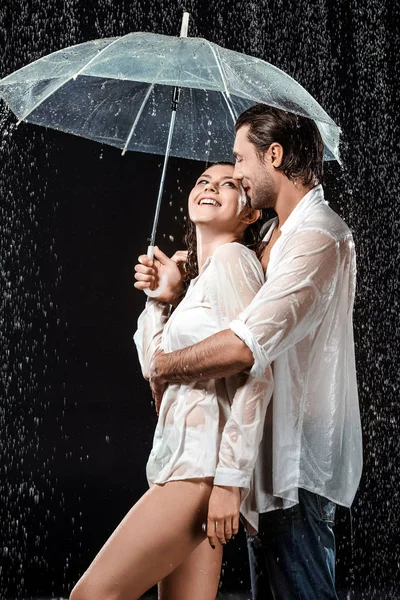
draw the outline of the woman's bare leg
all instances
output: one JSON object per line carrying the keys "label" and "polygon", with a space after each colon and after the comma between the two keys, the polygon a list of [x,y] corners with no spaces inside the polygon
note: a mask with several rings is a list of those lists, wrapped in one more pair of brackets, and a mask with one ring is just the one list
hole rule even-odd
{"label": "woman's bare leg", "polygon": [[207,538],[188,556],[186,560],[169,575],[160,582],[159,587],[159,600],[214,600],[217,594],[221,568],[223,547],[219,544],[215,549],[212,549]]}
{"label": "woman's bare leg", "polygon": [[71,600],[135,600],[151,587],[165,578],[184,562],[189,556],[207,538],[202,530],[202,523],[206,521],[208,509],[208,502],[212,488],[212,478],[205,480],[190,480],[169,482],[162,486],[156,485],[143,496],[129,512],[106,543],[73,590],[71,596]]}

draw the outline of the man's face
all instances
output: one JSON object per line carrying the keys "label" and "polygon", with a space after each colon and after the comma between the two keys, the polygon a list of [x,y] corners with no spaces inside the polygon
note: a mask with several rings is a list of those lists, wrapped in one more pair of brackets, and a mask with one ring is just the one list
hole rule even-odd
{"label": "man's face", "polygon": [[250,127],[246,125],[242,127],[237,131],[234,145],[234,154],[236,161],[234,175],[235,179],[240,179],[253,208],[261,209],[264,208],[274,208],[277,197],[277,186],[275,170],[268,158],[268,151],[265,153],[264,160],[260,160],[256,152],[255,146],[249,141],[247,135]]}

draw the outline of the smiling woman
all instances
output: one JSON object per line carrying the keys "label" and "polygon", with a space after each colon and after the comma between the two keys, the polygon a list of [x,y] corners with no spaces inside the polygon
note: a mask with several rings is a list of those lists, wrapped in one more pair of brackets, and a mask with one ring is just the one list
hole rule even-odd
{"label": "smiling woman", "polygon": [[[251,477],[263,428],[264,416],[274,385],[269,367],[263,379],[240,382],[233,378],[203,381],[167,387],[164,393],[150,456],[147,465],[147,476],[150,489],[129,512],[73,590],[70,600],[136,599],[158,582],[160,600],[214,600],[217,592],[222,558],[222,547],[238,530],[240,506],[249,492]],[[245,233],[259,218],[259,212],[248,206],[240,181],[234,178],[234,165],[218,164],[210,167],[199,177],[188,198],[189,217],[194,228],[196,244],[189,247],[189,259],[197,261],[196,270],[185,295],[172,314],[168,303],[149,298],[139,320],[135,340],[145,378],[155,352],[161,348],[168,352],[191,345],[224,328],[248,305],[263,284],[263,271],[255,253],[243,244]],[[151,259],[142,255],[136,269],[137,288],[144,289],[153,285],[145,273]],[[219,519],[216,515],[220,501],[230,506],[229,516]],[[257,527],[253,514],[242,505],[242,514],[248,524]],[[156,248],[156,264],[158,272],[168,259]]]}
{"label": "smiling woman", "polygon": [[[246,207],[250,209],[250,204],[240,180],[234,178],[235,171],[231,163],[217,163],[204,172],[197,181],[189,196],[188,205],[189,217],[184,241],[188,250],[188,254],[185,266],[185,280],[187,284],[199,274],[199,262],[204,263],[204,256],[198,257],[198,242],[200,242],[200,252],[204,252],[203,243],[207,243],[208,238],[214,244],[225,228],[227,237],[227,241],[231,241],[235,228],[235,220]],[[258,242],[261,222],[258,218],[237,232],[235,240],[255,249]],[[196,210],[196,206],[211,206],[223,208],[225,203],[225,211],[219,212],[211,208],[202,210]],[[255,217],[259,212],[253,213]],[[230,223],[228,213],[230,212]]]}
{"label": "smiling woman", "polygon": [[209,168],[198,180],[189,197],[189,214],[192,221],[195,222],[195,217],[191,211],[192,207],[197,205],[200,206],[206,205],[211,206],[220,207],[224,204],[232,210],[236,207],[236,217],[247,205],[245,193],[238,180],[233,178],[232,173],[232,165],[228,164],[217,164]]}

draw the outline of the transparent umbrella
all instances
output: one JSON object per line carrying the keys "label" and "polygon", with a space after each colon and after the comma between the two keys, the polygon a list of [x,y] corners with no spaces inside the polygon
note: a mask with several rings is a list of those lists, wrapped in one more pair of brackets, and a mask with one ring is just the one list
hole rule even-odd
{"label": "transparent umbrella", "polygon": [[[223,48],[202,38],[187,37],[188,13],[184,13],[180,37],[138,32],[115,38],[100,39],[72,46],[46,56],[0,80],[0,95],[19,120],[60,130],[121,148],[123,154],[128,150],[165,155],[164,164],[149,251],[150,256],[154,244],[167,163],[169,155],[209,162],[232,159],[234,122],[242,111],[259,102],[267,104],[314,119],[325,143],[325,160],[339,159],[338,153],[340,129],[311,95],[289,75],[263,60]],[[174,98],[171,108],[171,90]]]}

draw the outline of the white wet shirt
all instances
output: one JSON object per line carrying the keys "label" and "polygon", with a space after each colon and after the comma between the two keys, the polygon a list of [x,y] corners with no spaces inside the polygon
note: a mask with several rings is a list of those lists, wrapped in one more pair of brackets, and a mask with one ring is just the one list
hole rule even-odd
{"label": "white wet shirt", "polygon": [[[273,390],[272,370],[267,365],[257,377],[245,376],[240,383],[236,377],[183,384],[169,384],[164,394],[150,456],[147,465],[147,475],[150,485],[175,480],[217,476],[221,484],[242,487],[242,500],[247,495],[263,431],[266,410]],[[139,317],[137,330],[134,337],[143,373],[146,378],[154,352],[161,346],[166,353],[181,349],[196,343],[221,330],[229,328],[229,323],[238,316],[251,301],[264,283],[264,274],[260,263],[252,251],[239,243],[229,243],[219,247],[205,264],[197,278],[192,281],[184,298],[171,315],[168,305],[149,299],[144,311]],[[258,524],[258,515],[252,511],[248,514],[244,504],[243,515],[255,529]]]}
{"label": "white wet shirt", "polygon": [[[246,501],[249,509],[265,512],[280,507],[286,508],[298,502],[298,487],[323,496],[341,505],[350,506],[358,487],[362,468],[362,442],[356,378],[352,316],[356,271],[354,244],[350,230],[324,200],[322,185],[317,185],[302,199],[281,228],[281,235],[272,248],[265,283],[251,303],[230,326],[252,351],[255,362],[249,374],[257,378],[272,364],[275,384],[273,400],[268,408],[262,442],[255,471],[255,483]],[[276,219],[264,239],[268,240],[276,224]],[[222,479],[216,477],[215,483],[223,483]]]}

